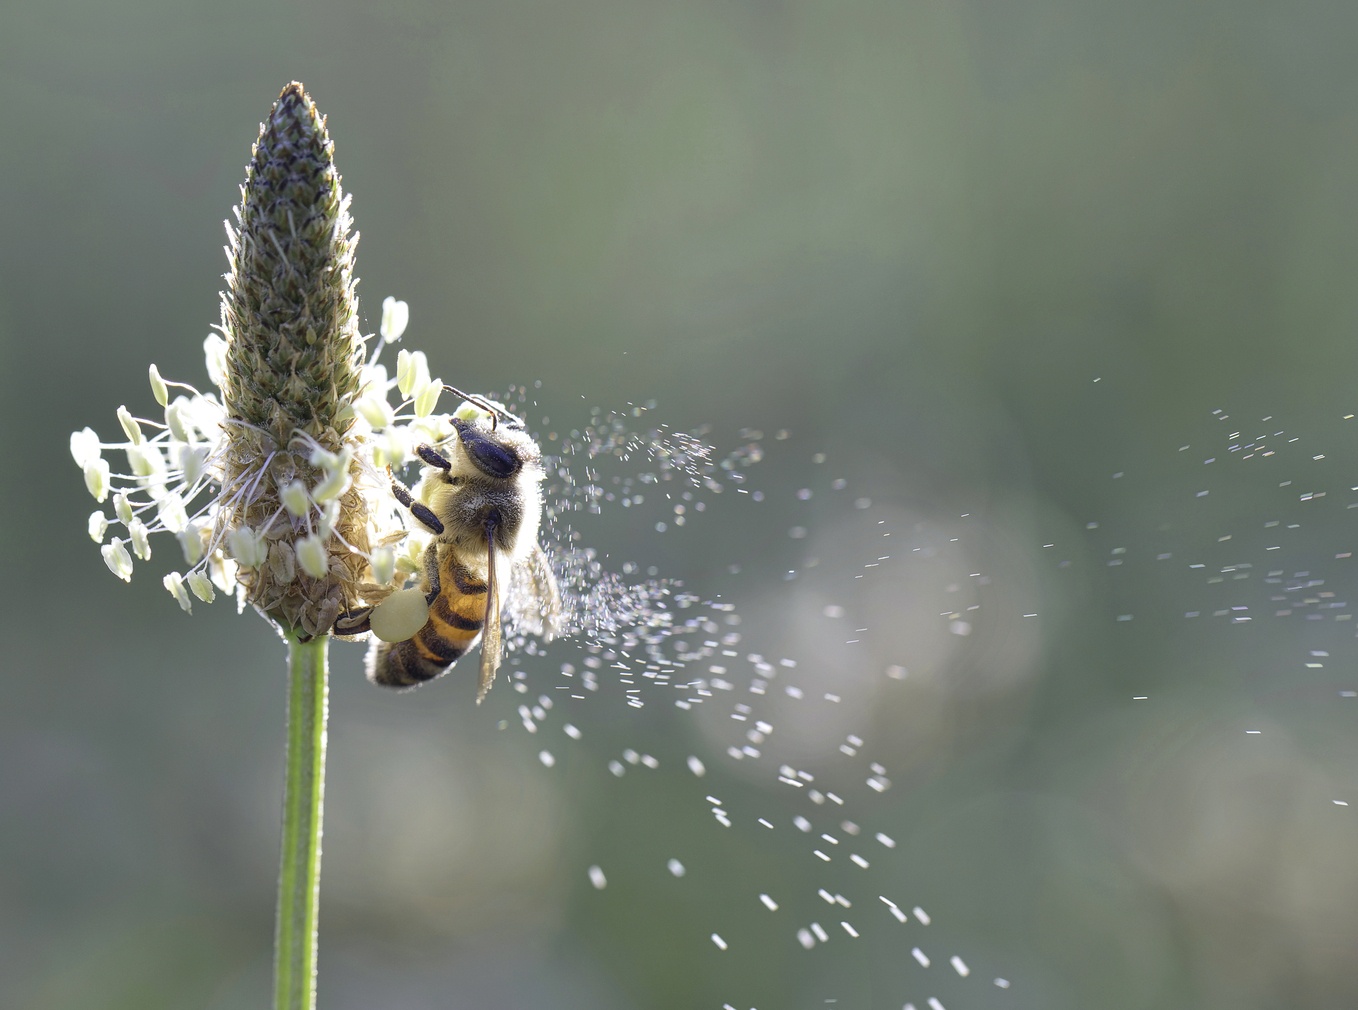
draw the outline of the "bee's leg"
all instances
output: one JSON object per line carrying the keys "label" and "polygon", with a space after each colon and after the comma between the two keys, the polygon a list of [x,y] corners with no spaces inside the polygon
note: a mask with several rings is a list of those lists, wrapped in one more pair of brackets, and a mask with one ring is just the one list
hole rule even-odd
{"label": "bee's leg", "polygon": [[426,594],[426,602],[432,605],[441,592],[441,581],[438,568],[438,562],[436,544],[430,543],[424,553],[423,561],[425,570],[425,578],[428,588]]}
{"label": "bee's leg", "polygon": [[404,506],[409,509],[414,517],[431,532],[435,534],[442,534],[445,530],[443,524],[431,510],[424,504],[414,499],[410,491],[398,481],[392,480],[392,492],[394,497]]}
{"label": "bee's leg", "polygon": [[334,634],[343,636],[361,634],[371,630],[370,619],[373,607],[368,606],[341,612],[336,619],[332,629]]}
{"label": "bee's leg", "polygon": [[427,444],[421,444],[416,447],[416,453],[426,464],[448,472],[451,468],[451,462],[439,452]]}

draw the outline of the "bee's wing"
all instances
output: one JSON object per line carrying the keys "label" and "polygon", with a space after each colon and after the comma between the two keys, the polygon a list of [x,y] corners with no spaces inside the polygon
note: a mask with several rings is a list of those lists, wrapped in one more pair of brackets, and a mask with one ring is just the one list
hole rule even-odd
{"label": "bee's wing", "polygon": [[496,567],[494,527],[488,528],[487,551],[486,609],[482,637],[477,703],[481,703],[492,686],[501,659],[502,645],[499,593]]}
{"label": "bee's wing", "polygon": [[514,626],[546,640],[556,637],[562,630],[562,609],[560,592],[548,559],[540,545],[534,544],[531,553],[513,569],[509,604]]}

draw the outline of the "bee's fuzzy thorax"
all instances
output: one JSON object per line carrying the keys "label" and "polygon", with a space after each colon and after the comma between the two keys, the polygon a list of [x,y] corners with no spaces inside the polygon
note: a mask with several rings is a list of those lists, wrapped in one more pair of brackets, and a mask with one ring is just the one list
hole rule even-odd
{"label": "bee's fuzzy thorax", "polygon": [[497,545],[506,564],[516,562],[536,544],[542,504],[540,484],[544,477],[538,446],[525,432],[503,431],[495,438],[514,452],[521,465],[511,478],[489,477],[475,465],[462,441],[456,440],[445,448],[451,467],[446,476],[438,470],[426,474],[418,493],[448,528],[442,538],[461,545],[485,542],[485,521],[488,510],[494,509],[498,516]]}

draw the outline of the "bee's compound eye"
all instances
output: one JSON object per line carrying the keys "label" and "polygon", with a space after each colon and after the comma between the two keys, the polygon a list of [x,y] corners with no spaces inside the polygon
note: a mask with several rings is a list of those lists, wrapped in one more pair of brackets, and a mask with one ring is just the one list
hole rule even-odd
{"label": "bee's compound eye", "polygon": [[522,465],[522,461],[518,454],[494,440],[467,422],[454,419],[454,426],[470,460],[486,475],[497,478],[508,478],[518,472]]}
{"label": "bee's compound eye", "polygon": [[409,640],[427,623],[429,607],[424,594],[416,587],[396,591],[374,607],[369,619],[373,635],[383,642],[396,643]]}
{"label": "bee's compound eye", "polygon": [[479,440],[468,445],[468,451],[476,466],[489,476],[502,478],[511,476],[520,468],[520,462],[517,456],[510,451],[488,440]]}

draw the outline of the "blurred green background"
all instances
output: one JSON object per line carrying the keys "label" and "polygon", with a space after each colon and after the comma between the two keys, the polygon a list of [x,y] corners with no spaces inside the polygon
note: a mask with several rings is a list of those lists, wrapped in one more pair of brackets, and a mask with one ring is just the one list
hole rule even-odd
{"label": "blurred green background", "polygon": [[[760,508],[726,499],[679,535],[612,512],[587,529],[592,544],[736,603],[749,651],[795,659],[803,676],[846,698],[841,722],[778,711],[778,739],[900,843],[871,883],[931,912],[930,932],[901,933],[870,892],[853,909],[862,935],[801,951],[792,918],[770,916],[753,895],[842,888],[791,833],[792,799],[722,755],[734,732],[722,719],[597,697],[570,714],[583,740],[527,736],[504,686],[478,711],[458,676],[400,698],[362,683],[359,648],[335,647],[320,986],[322,1007],[682,1008],[877,1007],[1146,1008],[1358,1006],[1358,732],[1345,563],[1358,319],[1358,8],[1354,4],[857,2],[321,3],[10,3],[0,6],[0,408],[12,445],[3,490],[5,672],[0,724],[0,1006],[34,1010],[264,1006],[269,983],[282,735],[282,648],[258,619],[222,603],[185,619],[158,584],[167,548],[127,588],[110,576],[83,530],[91,505],[65,446],[85,424],[111,437],[117,405],[152,412],[145,367],[202,384],[201,341],[216,318],[223,232],[260,121],[283,84],[301,79],[327,116],[358,227],[362,309],[371,330],[387,293],[411,302],[410,345],[426,349],[435,373],[477,390],[542,380],[538,410],[564,431],[605,410],[655,398],[654,420],[735,445],[744,426],[767,433]],[[863,581],[879,522],[936,545],[936,560]],[[863,735],[896,784],[877,798],[837,750],[849,732]],[[523,666],[535,697],[580,650],[565,642]],[[614,778],[605,766],[629,746],[661,756],[660,770]],[[964,637],[948,615],[958,597],[980,601]],[[721,796],[738,824],[714,825],[703,792]],[[945,961],[955,951],[975,969],[960,981]],[[710,768],[698,783],[682,767],[689,752]],[[664,860],[682,851],[688,875],[676,882]],[[1275,456],[1238,448],[1266,433]],[[609,887],[590,887],[588,865],[605,866]],[[782,580],[816,556],[815,579]],[[766,813],[779,831],[743,830]],[[859,652],[838,645],[865,624]]]}

